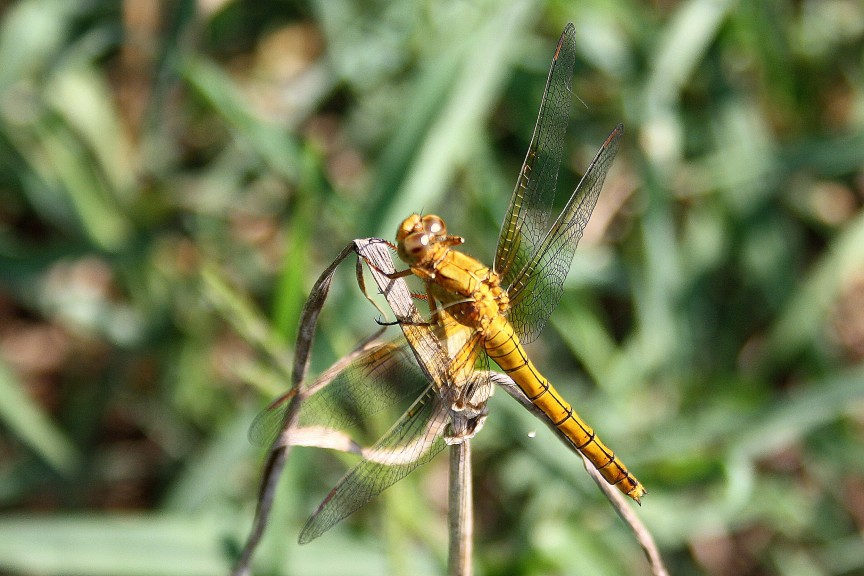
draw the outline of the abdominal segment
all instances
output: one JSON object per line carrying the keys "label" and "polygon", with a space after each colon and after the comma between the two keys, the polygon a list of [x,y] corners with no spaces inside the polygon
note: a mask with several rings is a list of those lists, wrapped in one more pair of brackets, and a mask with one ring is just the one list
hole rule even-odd
{"label": "abdominal segment", "polygon": [[607,446],[599,439],[592,428],[582,420],[572,407],[542,375],[528,358],[510,324],[504,319],[491,325],[484,343],[487,353],[513,380],[532,403],[541,410],[560,433],[593,464],[609,484],[617,486],[620,491],[638,502],[645,492],[644,488]]}

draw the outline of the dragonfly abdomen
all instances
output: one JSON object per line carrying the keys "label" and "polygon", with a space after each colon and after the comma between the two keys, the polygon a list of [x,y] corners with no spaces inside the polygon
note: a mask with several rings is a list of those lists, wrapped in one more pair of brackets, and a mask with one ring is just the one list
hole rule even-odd
{"label": "dragonfly abdomen", "polygon": [[572,407],[540,372],[527,356],[511,324],[501,316],[489,326],[484,343],[487,354],[509,375],[533,404],[542,411],[558,431],[593,464],[610,485],[615,485],[622,492],[638,502],[646,490],[615,455],[597,436],[593,429],[581,419]]}

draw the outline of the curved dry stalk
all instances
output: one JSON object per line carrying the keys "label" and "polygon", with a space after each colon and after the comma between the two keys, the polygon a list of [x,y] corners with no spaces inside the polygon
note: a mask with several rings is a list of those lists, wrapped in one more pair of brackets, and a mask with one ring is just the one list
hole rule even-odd
{"label": "curved dry stalk", "polygon": [[[579,455],[587,472],[607,498],[619,516],[631,530],[644,552],[654,576],[668,576],[668,572],[664,564],[653,536],[636,514],[623,495],[613,486],[609,485],[603,477],[591,463],[571,444],[563,442],[569,449]],[[524,394],[511,378],[505,374],[497,373],[491,378],[503,389],[554,431],[554,427],[539,410]]]}
{"label": "curved dry stalk", "polygon": [[637,516],[632,507],[621,493],[607,482],[595,467],[580,453],[585,469],[610,502],[617,513],[632,530],[648,561],[654,576],[669,576],[652,534]]}
{"label": "curved dry stalk", "polygon": [[[283,431],[275,440],[267,455],[262,476],[253,526],[240,557],[231,572],[231,576],[246,576],[250,573],[252,557],[259,544],[268,523],[277,486],[289,454],[292,443],[288,437],[296,427],[300,408],[304,395],[302,391],[288,402],[283,423]],[[309,364],[309,355],[313,344],[317,320],[328,294],[334,272],[347,256],[358,251],[361,245],[356,241],[348,244],[322,273],[314,285],[301,313],[295,350],[295,357],[292,374],[292,388],[297,389],[305,379]],[[340,371],[336,367],[347,365],[354,356],[350,354],[337,361],[333,368],[324,373],[321,378],[332,377]],[[357,348],[363,348],[368,339]],[[360,242],[372,242],[368,240]]]}
{"label": "curved dry stalk", "polygon": [[[279,479],[282,473],[290,449],[289,446],[274,446],[268,454],[262,474],[262,478],[253,526],[245,544],[240,557],[231,571],[231,576],[248,576],[250,573],[252,557],[262,538],[268,522]],[[286,425],[296,424],[300,402],[295,398],[289,404],[286,414]]]}

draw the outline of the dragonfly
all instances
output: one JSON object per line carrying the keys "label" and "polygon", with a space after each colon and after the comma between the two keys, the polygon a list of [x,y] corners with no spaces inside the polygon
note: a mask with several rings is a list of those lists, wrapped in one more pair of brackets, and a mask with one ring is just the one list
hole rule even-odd
{"label": "dragonfly", "polygon": [[[300,410],[294,442],[322,446],[334,438],[323,431],[356,427],[365,419],[394,404],[408,407],[402,416],[370,449],[353,448],[364,457],[329,493],[301,531],[300,544],[311,541],[440,452],[446,445],[463,441],[479,431],[487,414],[486,403],[501,375],[490,369],[491,360],[511,379],[559,438],[586,457],[607,481],[638,503],[647,491],[530,360],[522,345],[536,339],[563,295],[563,283],[624,131],[620,124],[610,133],[561,211],[553,214],[553,203],[572,99],[570,86],[575,59],[575,29],[570,23],[560,38],[550,68],[535,129],[502,225],[492,269],[457,249],[465,239],[449,234],[444,220],[437,215],[410,215],[398,227],[395,244],[387,243],[409,267],[400,271],[383,269],[367,260],[369,267],[392,280],[414,276],[423,283],[430,316],[422,319],[417,313],[396,315],[403,334],[398,340],[360,346],[349,359],[318,378],[320,386],[312,386]],[[261,413],[249,431],[254,443],[265,444],[279,434],[284,402],[291,392]]]}
{"label": "dragonfly", "polygon": [[535,340],[563,295],[563,286],[576,249],[599,196],[606,175],[619,148],[624,126],[618,125],[606,139],[561,211],[553,215],[552,207],[560,165],[564,152],[565,135],[571,100],[570,77],[575,58],[574,29],[571,23],[564,31],[555,51],[534,133],[499,235],[493,269],[456,249],[465,239],[448,233],[444,220],[436,215],[411,214],[397,229],[395,250],[408,269],[387,275],[391,278],[415,276],[423,282],[430,307],[446,342],[457,341],[461,345],[450,353],[466,364],[485,363],[489,357],[511,378],[560,435],[594,465],[607,482],[638,503],[647,491],[530,360],[522,344]]}

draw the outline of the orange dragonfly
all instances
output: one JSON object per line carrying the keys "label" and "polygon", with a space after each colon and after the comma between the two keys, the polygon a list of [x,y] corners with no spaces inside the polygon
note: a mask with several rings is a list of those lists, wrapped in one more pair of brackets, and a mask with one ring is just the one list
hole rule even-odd
{"label": "orange dragonfly", "polygon": [[[565,136],[572,96],[570,85],[575,58],[574,27],[569,23],[559,41],[548,76],[537,124],[500,233],[493,270],[455,249],[464,239],[448,234],[444,221],[435,215],[412,215],[399,226],[395,249],[409,268],[400,272],[384,270],[368,260],[374,272],[383,273],[392,280],[413,275],[423,280],[432,317],[423,321],[416,312],[396,315],[405,339],[360,347],[345,365],[338,365],[320,379],[320,391],[313,387],[300,409],[294,444],[326,445],[333,437],[319,431],[355,426],[368,415],[400,401],[410,405],[400,420],[370,449],[356,449],[364,457],[331,491],[301,531],[300,543],[311,541],[452,443],[471,437],[481,426],[486,414],[486,402],[501,375],[487,369],[490,357],[507,374],[560,438],[585,456],[609,483],[638,502],[646,490],[528,358],[521,345],[536,338],[563,295],[563,284],[578,242],[592,212],[624,131],[620,125],[608,136],[561,212],[551,213],[558,172],[564,152]],[[283,402],[290,392],[258,416],[249,434],[255,443],[266,443],[281,432]]]}
{"label": "orange dragonfly", "polygon": [[458,341],[459,345],[450,354],[466,367],[491,357],[563,437],[596,467],[606,480],[638,503],[646,490],[529,359],[522,345],[535,339],[560,300],[573,255],[598,198],[606,174],[619,147],[624,128],[619,124],[605,141],[562,210],[553,216],[552,205],[562,155],[570,100],[569,80],[574,60],[573,24],[562,33],[551,67],[536,127],[500,232],[493,270],[454,248],[465,241],[462,237],[449,235],[444,221],[438,216],[413,214],[404,220],[397,231],[397,254],[410,267],[389,277],[417,276],[424,283],[431,312],[446,342]]}

